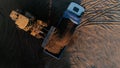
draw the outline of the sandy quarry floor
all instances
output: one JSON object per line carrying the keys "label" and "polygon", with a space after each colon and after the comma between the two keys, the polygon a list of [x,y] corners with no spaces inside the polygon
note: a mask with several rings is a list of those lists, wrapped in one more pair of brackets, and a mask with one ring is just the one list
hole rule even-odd
{"label": "sandy quarry floor", "polygon": [[[48,0],[42,0],[44,1],[38,0],[34,1],[30,0],[22,1],[24,0],[8,0],[10,1],[4,0],[0,0],[0,68],[120,68],[120,64],[119,66],[120,60],[120,48],[119,50],[120,44],[120,30],[119,32],[120,26],[119,27],[120,19],[120,4],[119,0],[82,0],[82,5],[86,8],[86,12],[82,18],[82,23],[78,28],[75,33],[64,54],[63,58],[59,61],[52,58],[42,52],[42,48],[39,45],[41,41],[36,39],[28,34],[21,30],[17,29],[13,21],[9,18],[9,14],[12,9],[21,8],[30,12],[39,18],[45,21],[48,21],[49,11],[48,4]],[[78,1],[76,0],[61,0],[59,1],[53,1],[53,6],[51,18],[51,22],[57,21],[57,20],[62,13],[61,11],[65,9],[70,1]]]}

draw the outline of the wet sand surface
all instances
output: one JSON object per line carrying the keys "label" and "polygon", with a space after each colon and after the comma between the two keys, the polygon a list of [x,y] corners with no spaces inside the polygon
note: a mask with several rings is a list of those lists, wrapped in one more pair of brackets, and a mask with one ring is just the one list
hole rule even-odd
{"label": "wet sand surface", "polygon": [[81,24],[76,30],[73,37],[68,46],[61,60],[56,60],[51,57],[50,57],[42,52],[42,48],[40,46],[41,41],[31,36],[27,33],[17,28],[13,21],[10,19],[9,15],[11,11],[11,10],[19,8],[27,11],[31,13],[37,17],[37,18],[47,22],[49,19],[51,24],[55,24],[58,20],[67,6],[71,1],[74,1],[79,2],[79,0],[59,0],[61,1],[53,0],[53,1],[50,18],[49,15],[49,1],[47,0],[35,0],[37,1],[31,0],[9,0],[11,1],[5,0],[0,0],[0,68],[120,68],[120,64],[119,66],[120,60],[120,48],[119,50],[120,44],[120,30],[119,32],[120,26],[120,1],[118,0],[82,0],[81,3],[85,8],[86,10],[85,14],[83,15]]}

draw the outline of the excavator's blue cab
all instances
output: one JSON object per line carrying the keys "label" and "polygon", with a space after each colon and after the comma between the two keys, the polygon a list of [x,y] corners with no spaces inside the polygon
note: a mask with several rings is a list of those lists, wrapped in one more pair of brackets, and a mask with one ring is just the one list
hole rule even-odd
{"label": "excavator's blue cab", "polygon": [[67,9],[69,11],[70,11],[78,16],[82,16],[81,15],[85,10],[83,7],[76,3],[72,2],[71,2]]}
{"label": "excavator's blue cab", "polygon": [[64,13],[63,17],[66,18],[70,19],[73,23],[79,25],[80,23],[80,17],[83,13],[85,10],[83,7],[73,2],[71,2],[67,9]]}

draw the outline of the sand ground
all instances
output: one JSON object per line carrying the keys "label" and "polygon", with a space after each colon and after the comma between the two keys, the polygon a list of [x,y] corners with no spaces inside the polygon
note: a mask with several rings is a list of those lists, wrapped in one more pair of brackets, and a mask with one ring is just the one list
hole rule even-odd
{"label": "sand ground", "polygon": [[28,11],[40,19],[47,22],[49,18],[51,23],[55,25],[58,20],[67,6],[71,1],[74,1],[79,2],[79,0],[53,0],[53,2],[51,12],[51,16],[49,17],[49,1],[47,0],[35,0],[37,1],[31,0],[0,0],[0,68],[120,68],[120,48],[119,50],[120,44],[120,30],[119,32],[120,27],[119,22],[120,24],[120,1],[118,0],[82,0],[81,3],[85,8],[86,10],[85,14],[83,15],[81,24],[76,30],[73,37],[66,50],[62,59],[58,61],[50,57],[42,52],[42,48],[40,46],[41,41],[36,39],[23,31],[17,28],[16,27],[13,21],[10,19],[9,14],[11,10],[19,8]]}

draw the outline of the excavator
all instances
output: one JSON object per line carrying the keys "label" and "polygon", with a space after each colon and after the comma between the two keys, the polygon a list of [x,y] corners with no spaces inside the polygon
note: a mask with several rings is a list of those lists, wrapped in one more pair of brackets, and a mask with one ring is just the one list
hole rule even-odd
{"label": "excavator", "polygon": [[45,22],[44,22],[41,20],[36,19],[35,17],[28,12],[23,12],[23,11],[18,9],[16,10],[12,10],[10,14],[10,18],[14,21],[15,21],[15,23],[18,28],[23,30],[27,32],[34,37],[38,39],[42,40],[42,43],[40,44],[43,49],[43,52],[57,59],[60,59],[61,58],[64,51],[66,47],[72,38],[74,32],[77,26],[80,25],[81,17],[83,14],[85,10],[84,7],[83,7],[78,4],[74,2],[71,2],[68,7],[64,12],[62,16],[58,22],[56,26],[51,26],[53,25],[49,26],[50,25]]}

